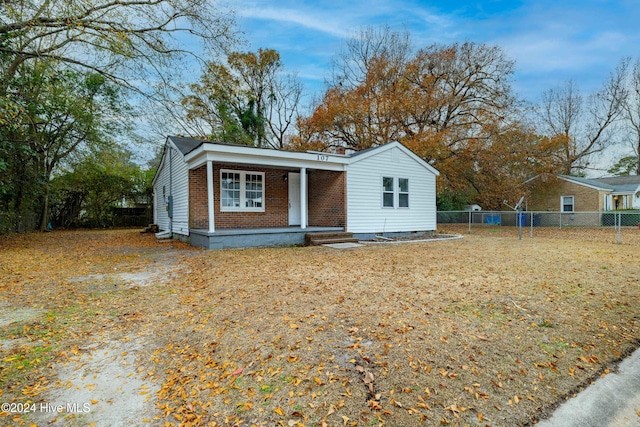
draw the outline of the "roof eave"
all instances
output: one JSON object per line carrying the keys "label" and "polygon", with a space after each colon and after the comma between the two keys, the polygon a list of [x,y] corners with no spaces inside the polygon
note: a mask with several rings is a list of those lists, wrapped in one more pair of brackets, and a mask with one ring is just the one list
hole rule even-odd
{"label": "roof eave", "polygon": [[273,167],[304,167],[329,170],[344,170],[349,161],[347,156],[330,156],[323,153],[312,153],[288,151],[229,145],[223,145],[205,142],[184,157],[191,170],[204,164],[209,161],[251,164]]}

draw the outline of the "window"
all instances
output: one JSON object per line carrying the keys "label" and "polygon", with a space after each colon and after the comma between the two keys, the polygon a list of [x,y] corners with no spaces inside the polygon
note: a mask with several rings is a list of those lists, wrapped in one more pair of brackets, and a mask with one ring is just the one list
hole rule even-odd
{"label": "window", "polygon": [[574,196],[561,196],[561,211],[564,212],[574,212]]}
{"label": "window", "polygon": [[262,208],[263,181],[263,174],[245,174],[245,197],[244,208]]}
{"label": "window", "polygon": [[221,211],[257,211],[264,212],[264,207],[263,199],[264,193],[264,173],[260,172],[253,172],[221,170],[221,194],[220,199],[221,207]]}
{"label": "window", "polygon": [[409,207],[409,180],[406,178],[398,178],[398,207],[405,208]]}
{"label": "window", "polygon": [[383,190],[383,207],[394,207],[394,177],[383,177],[383,184],[382,182]]}
{"label": "window", "polygon": [[392,208],[396,207],[405,208],[409,208],[409,179],[405,178],[383,177],[382,180],[382,206],[386,208]]}

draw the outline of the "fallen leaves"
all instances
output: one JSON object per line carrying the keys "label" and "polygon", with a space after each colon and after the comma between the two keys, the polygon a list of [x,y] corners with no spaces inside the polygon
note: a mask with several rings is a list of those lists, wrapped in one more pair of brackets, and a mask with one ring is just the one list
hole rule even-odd
{"label": "fallen leaves", "polygon": [[[292,248],[233,251],[190,251],[188,257],[173,249],[159,262],[151,263],[139,253],[156,249],[148,241],[131,250],[142,239],[132,232],[118,232],[94,242],[81,235],[79,243],[62,243],[59,253],[31,249],[18,255],[19,245],[0,249],[0,290],[23,306],[47,303],[40,321],[27,321],[24,329],[0,328],[3,340],[12,335],[33,344],[70,342],[55,352],[64,360],[86,357],[87,331],[96,336],[127,333],[147,338],[146,347],[134,365],[158,385],[158,393],[142,389],[136,392],[155,401],[160,425],[250,425],[253,420],[266,420],[273,425],[291,426],[328,425],[413,425],[490,423],[496,413],[506,425],[515,425],[539,408],[552,404],[563,392],[598,375],[606,364],[624,355],[640,331],[634,320],[640,300],[640,292],[614,275],[603,281],[602,271],[591,271],[589,265],[607,265],[609,273],[633,258],[632,248],[616,248],[615,254],[607,247],[532,242],[527,258],[515,255],[507,240],[471,237],[439,246],[436,252],[420,244],[370,248],[357,252],[323,252],[321,248]],[[43,398],[48,388],[47,357],[27,358],[28,348],[1,353],[3,398]],[[179,260],[183,271],[145,289],[124,291],[103,277],[130,269],[155,268],[168,260]],[[30,374],[31,382],[5,381],[6,372]],[[77,274],[104,274],[90,282],[69,282]],[[134,351],[113,350],[113,357],[131,358]],[[7,252],[17,251],[13,261],[26,265],[9,265]],[[581,262],[568,255],[588,251]],[[606,308],[594,295],[607,295]],[[36,245],[49,247],[35,236]],[[40,293],[38,300],[26,291]],[[36,254],[40,264],[29,260]]]}

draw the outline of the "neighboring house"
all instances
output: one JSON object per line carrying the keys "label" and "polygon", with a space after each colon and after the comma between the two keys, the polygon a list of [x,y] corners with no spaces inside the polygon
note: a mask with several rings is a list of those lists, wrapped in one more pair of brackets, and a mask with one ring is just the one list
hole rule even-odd
{"label": "neighboring house", "polygon": [[167,138],[161,162],[153,181],[154,193],[154,221],[166,235],[186,239],[196,246],[211,248],[262,246],[303,243],[305,233],[324,231],[349,231],[358,239],[372,238],[377,234],[403,233],[436,230],[435,179],[439,172],[397,141],[348,155],[316,152],[293,152],[218,143],[173,136]]}
{"label": "neighboring house", "polygon": [[563,175],[539,175],[525,182],[530,193],[527,202],[527,209],[534,211],[557,211],[567,213],[585,211],[606,211],[626,209],[640,209],[640,176],[628,176],[597,178],[588,179]]}

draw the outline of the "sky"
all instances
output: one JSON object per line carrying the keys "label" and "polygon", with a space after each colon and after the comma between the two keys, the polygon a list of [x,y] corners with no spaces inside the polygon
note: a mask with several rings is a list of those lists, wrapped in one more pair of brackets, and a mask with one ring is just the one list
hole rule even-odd
{"label": "sky", "polygon": [[499,46],[516,63],[513,84],[514,91],[524,99],[536,103],[544,91],[557,87],[573,79],[582,93],[596,92],[623,57],[640,58],[640,0],[547,0],[533,1],[515,0],[455,1],[446,0],[426,1],[332,0],[326,1],[264,0],[252,1],[228,0],[235,12],[238,25],[249,43],[248,50],[255,51],[259,48],[269,48],[279,51],[285,71],[297,73],[305,85],[305,96],[321,95],[330,70],[331,59],[338,53],[345,39],[364,27],[389,25],[390,29],[410,32],[413,47],[417,49],[436,43],[447,44],[467,41]]}

